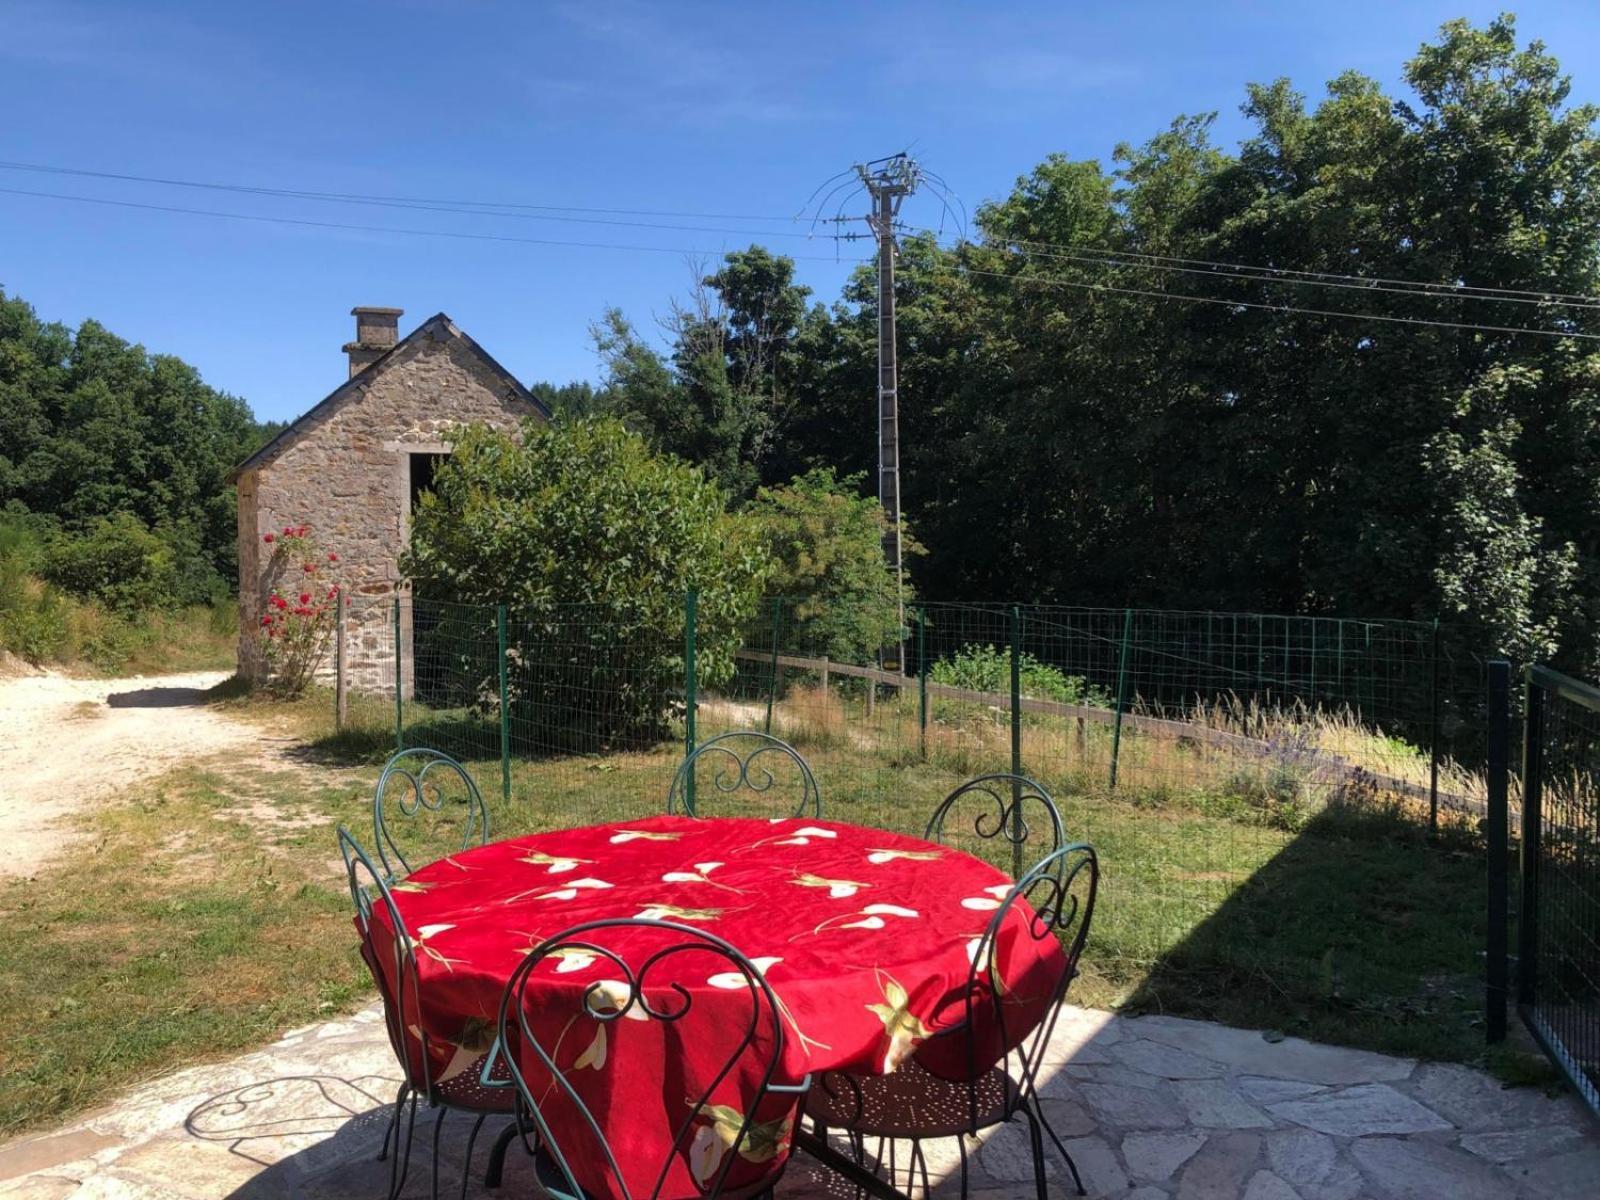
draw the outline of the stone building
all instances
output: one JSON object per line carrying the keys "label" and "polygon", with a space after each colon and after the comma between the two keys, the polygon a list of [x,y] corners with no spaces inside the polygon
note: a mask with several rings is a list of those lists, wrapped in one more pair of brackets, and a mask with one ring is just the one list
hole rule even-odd
{"label": "stone building", "polygon": [[409,664],[410,619],[396,560],[409,538],[410,513],[441,457],[449,455],[452,428],[476,421],[515,431],[528,416],[549,419],[546,408],[444,313],[431,317],[402,339],[398,335],[399,308],[356,307],[357,340],[346,344],[348,379],[234,470],[230,478],[237,485],[241,675],[257,681],[266,674],[258,633],[271,589],[271,547],[263,539],[287,526],[309,524],[320,547],[338,556],[337,575],[347,594],[346,657],[351,687],[368,690],[393,688],[394,598],[401,597],[402,662]]}

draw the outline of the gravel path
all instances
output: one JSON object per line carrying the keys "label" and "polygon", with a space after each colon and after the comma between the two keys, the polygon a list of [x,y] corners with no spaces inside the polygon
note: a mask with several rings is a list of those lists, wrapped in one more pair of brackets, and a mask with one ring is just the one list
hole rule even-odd
{"label": "gravel path", "polygon": [[0,877],[31,875],[76,834],[67,817],[102,797],[189,759],[259,742],[260,732],[204,707],[204,692],[226,678],[225,671],[113,679],[77,679],[51,673],[0,681]]}

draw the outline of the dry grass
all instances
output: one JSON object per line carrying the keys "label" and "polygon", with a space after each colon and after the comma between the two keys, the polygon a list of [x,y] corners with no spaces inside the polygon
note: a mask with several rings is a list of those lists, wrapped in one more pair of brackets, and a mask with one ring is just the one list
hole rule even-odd
{"label": "dry grass", "polygon": [[[349,935],[347,891],[328,864],[327,831],[338,820],[360,820],[364,792],[331,776],[281,773],[267,777],[235,763],[177,770],[87,817],[89,839],[36,877],[7,881],[0,894],[0,1064],[0,1134],[9,1134],[80,1111],[122,1086],[171,1068],[225,1056],[271,1039],[284,1029],[348,1009],[365,997],[368,982]],[[262,821],[262,804],[275,818]]]}

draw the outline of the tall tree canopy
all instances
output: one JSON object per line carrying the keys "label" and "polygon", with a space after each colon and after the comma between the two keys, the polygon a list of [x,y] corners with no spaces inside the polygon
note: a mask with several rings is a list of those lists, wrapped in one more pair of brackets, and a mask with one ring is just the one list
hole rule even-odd
{"label": "tall tree canopy", "polygon": [[252,450],[270,430],[256,424],[245,402],[206,386],[194,368],[172,356],[154,355],[117,337],[91,319],[75,330],[41,321],[29,305],[0,291],[0,506],[55,518],[68,531],[96,529],[101,519],[124,513],[158,535],[172,550],[183,599],[197,600],[234,583],[236,537],[233,489],[224,483],[225,473]]}
{"label": "tall tree canopy", "polygon": [[[1285,80],[1248,87],[1242,107],[1254,130],[1233,152],[1212,141],[1212,115],[1184,116],[1143,144],[1118,146],[1111,165],[1051,156],[977,214],[972,237],[947,247],[928,237],[905,239],[898,264],[903,504],[928,552],[917,572],[922,595],[1447,618],[1476,626],[1482,647],[1600,669],[1600,357],[1591,341],[1531,336],[1525,328],[1600,335],[1600,309],[1539,298],[1600,292],[1600,150],[1594,106],[1569,103],[1569,82],[1542,44],[1520,44],[1509,15],[1479,27],[1452,21],[1406,65],[1403,99],[1356,72],[1338,76],[1314,104]],[[610,378],[598,401],[745,493],[818,465],[851,475],[874,466],[875,297],[871,268],[861,270],[832,308],[806,307],[785,260],[752,248],[704,279],[714,304],[671,327],[672,354],[656,355],[613,313],[601,338]],[[1389,280],[1526,291],[1521,303],[1467,291],[1425,296]],[[1210,263],[1270,267],[1248,279]],[[1349,287],[1313,273],[1359,277]]]}

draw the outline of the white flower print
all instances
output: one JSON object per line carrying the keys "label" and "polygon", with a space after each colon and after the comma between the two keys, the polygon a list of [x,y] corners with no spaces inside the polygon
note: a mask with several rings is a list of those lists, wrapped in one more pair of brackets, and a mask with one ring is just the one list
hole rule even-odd
{"label": "white flower print", "polygon": [[541,900],[570,900],[575,898],[582,889],[609,889],[615,885],[600,879],[584,878],[566,882],[562,887],[539,894],[535,898]]}
{"label": "white flower print", "polygon": [[888,849],[875,849],[868,852],[867,861],[874,865],[881,865],[896,860],[919,861],[934,861],[943,856],[941,851],[919,851]]}
{"label": "white flower print", "polygon": [[534,865],[545,865],[549,874],[569,873],[581,864],[591,864],[593,860],[570,857],[555,856],[536,851],[521,857],[518,861]]}
{"label": "white flower print", "polygon": [[970,910],[981,911],[992,911],[1000,908],[1004,899],[1015,886],[1011,884],[1000,884],[983,889],[986,894],[982,896],[965,898],[961,902],[962,906]]}
{"label": "white flower print", "polygon": [[[752,985],[744,972],[735,970],[716,974],[708,978],[707,982],[711,986],[726,990],[737,990]],[[769,968],[784,960],[780,957],[759,957],[749,960],[759,976],[764,977]]]}

